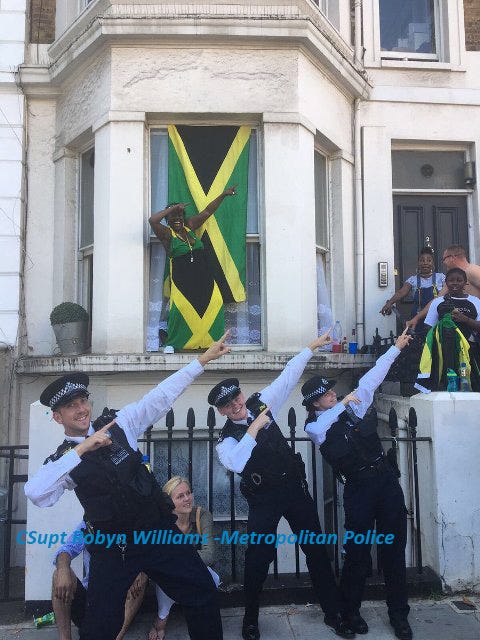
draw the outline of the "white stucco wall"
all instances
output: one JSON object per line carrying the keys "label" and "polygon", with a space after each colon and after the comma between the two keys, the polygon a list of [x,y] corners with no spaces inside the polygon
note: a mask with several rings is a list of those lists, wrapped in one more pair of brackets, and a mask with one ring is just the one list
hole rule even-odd
{"label": "white stucco wall", "polygon": [[478,427],[478,415],[480,408],[480,394],[435,392],[427,395],[412,396],[411,404],[417,413],[418,423],[418,437],[432,437],[430,451],[421,457],[418,465],[421,511],[422,550],[424,555],[424,564],[430,565],[442,579],[445,588],[452,591],[470,589],[477,591],[480,585],[480,502],[479,498],[480,474],[478,459],[480,448],[480,431]]}

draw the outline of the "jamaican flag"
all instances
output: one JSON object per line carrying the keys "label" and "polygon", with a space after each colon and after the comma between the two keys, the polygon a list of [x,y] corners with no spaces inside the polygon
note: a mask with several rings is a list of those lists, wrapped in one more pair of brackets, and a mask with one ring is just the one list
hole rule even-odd
{"label": "jamaican flag", "polygon": [[169,143],[168,168],[168,201],[193,203],[184,211],[187,218],[202,211],[229,186],[236,185],[236,196],[225,198],[217,210],[196,233],[203,243],[206,258],[213,277],[219,288],[224,303],[245,301],[246,253],[246,220],[247,208],[249,143],[251,128],[244,126],[172,126],[168,127]]}

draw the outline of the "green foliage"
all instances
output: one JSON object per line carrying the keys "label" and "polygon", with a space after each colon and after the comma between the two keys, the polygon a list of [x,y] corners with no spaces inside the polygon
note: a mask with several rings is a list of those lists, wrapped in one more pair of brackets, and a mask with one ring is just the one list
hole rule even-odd
{"label": "green foliage", "polygon": [[84,321],[88,321],[89,317],[87,312],[81,305],[71,302],[63,302],[55,307],[50,314],[50,321],[52,325],[60,324],[64,324],[72,322]]}

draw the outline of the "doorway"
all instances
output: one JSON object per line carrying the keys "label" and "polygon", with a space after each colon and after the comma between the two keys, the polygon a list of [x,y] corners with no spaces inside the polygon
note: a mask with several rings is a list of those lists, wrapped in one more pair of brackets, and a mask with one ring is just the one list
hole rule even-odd
{"label": "doorway", "polygon": [[[460,244],[466,249],[468,258],[468,222],[466,196],[460,196],[424,195],[393,195],[394,225],[394,258],[395,290],[399,290],[408,277],[416,273],[418,257],[423,246],[430,245],[434,250],[435,272],[443,272],[442,254],[445,248],[453,244]],[[405,320],[410,318],[412,313],[413,300],[408,298],[397,304],[401,315]]]}

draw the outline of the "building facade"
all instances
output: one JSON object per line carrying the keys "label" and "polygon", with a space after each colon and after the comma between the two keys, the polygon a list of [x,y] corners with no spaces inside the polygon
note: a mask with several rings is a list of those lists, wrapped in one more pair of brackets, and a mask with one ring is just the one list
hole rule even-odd
{"label": "building facade", "polygon": [[[235,345],[231,355],[211,367],[178,401],[178,415],[195,406],[197,424],[206,424],[208,389],[225,374],[237,371],[247,393],[263,387],[275,377],[291,355],[308,343],[318,330],[338,319],[348,337],[355,328],[360,346],[371,343],[376,327],[383,336],[396,329],[394,320],[378,314],[385,301],[415,269],[418,251],[425,243],[435,247],[438,270],[443,248],[452,242],[466,244],[471,261],[478,261],[479,226],[475,166],[480,133],[480,52],[478,3],[473,0],[411,0],[400,4],[392,0],[253,1],[246,4],[207,0],[200,3],[56,0],[55,37],[48,48],[29,45],[27,61],[18,67],[18,83],[28,104],[27,190],[24,251],[29,263],[23,267],[25,336],[16,366],[15,442],[28,441],[30,408],[50,379],[68,370],[86,370],[91,376],[97,413],[104,406],[117,407],[135,399],[193,356],[185,353],[163,354],[155,336],[159,301],[155,296],[157,247],[149,231],[148,217],[167,202],[160,175],[164,169],[167,125],[252,127],[249,220],[246,234],[248,301],[227,314]],[[48,318],[53,307],[66,299],[82,303],[91,315],[91,353],[69,358],[59,355]],[[337,373],[365,369],[369,356],[316,355],[309,370]],[[62,436],[54,427],[47,435],[53,451]],[[289,404],[301,410],[298,392]]]}

